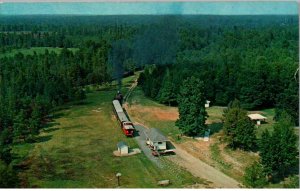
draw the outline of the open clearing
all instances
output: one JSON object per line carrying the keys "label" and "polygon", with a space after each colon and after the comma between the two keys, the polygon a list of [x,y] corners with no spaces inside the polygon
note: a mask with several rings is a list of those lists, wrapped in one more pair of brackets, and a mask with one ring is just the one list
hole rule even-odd
{"label": "open clearing", "polygon": [[[242,182],[245,168],[251,164],[254,161],[259,159],[258,153],[247,152],[240,150],[232,150],[227,148],[222,137],[223,137],[222,126],[222,114],[225,107],[214,106],[206,109],[209,116],[207,123],[211,128],[210,142],[206,142],[188,137],[183,136],[178,140],[180,133],[179,129],[175,126],[175,122],[178,117],[178,111],[176,107],[170,107],[160,104],[145,97],[141,89],[138,86],[132,93],[130,98],[128,101],[127,111],[131,117],[133,121],[137,122],[145,126],[158,128],[183,150],[192,156],[215,168],[236,180]],[[268,118],[267,122],[256,128],[257,136],[258,138],[265,129],[272,130],[274,111],[274,109],[267,109],[260,111],[253,111],[248,113],[253,113],[257,112],[262,114]]]}
{"label": "open clearing", "polygon": [[[148,127],[153,127],[161,129],[165,133],[170,137],[173,142],[183,142],[180,144],[176,144],[176,156],[165,157],[189,170],[193,175],[209,180],[207,181],[214,182],[210,185],[213,187],[220,188],[239,188],[239,183],[235,180],[227,176],[222,172],[206,164],[200,160],[198,156],[191,152],[188,148],[192,146],[195,148],[193,144],[199,142],[189,138],[182,138],[186,141],[177,141],[176,137],[180,132],[175,126],[175,121],[178,117],[178,112],[177,108],[164,106],[156,103],[143,97],[141,90],[138,88],[135,89],[129,99],[129,103],[127,106],[127,111],[131,117],[131,119],[135,122],[141,123]],[[172,118],[161,118],[160,115],[164,114],[167,113],[167,116],[172,116]],[[207,151],[209,151],[209,144],[206,144]],[[143,104],[144,99],[146,104]]]}
{"label": "open clearing", "polygon": [[[29,156],[22,165],[25,170],[20,176],[22,180],[22,187],[63,188],[110,188],[117,187],[116,172],[122,173],[121,182],[121,188],[150,188],[159,187],[156,181],[163,180],[170,180],[171,184],[167,187],[190,187],[194,185],[198,185],[198,187],[207,187],[204,181],[193,176],[188,172],[169,161],[161,161],[166,168],[160,169],[142,153],[133,156],[123,157],[115,157],[112,152],[118,148],[116,146],[119,141],[124,141],[132,148],[139,148],[134,138],[125,138],[113,114],[112,110],[111,101],[116,92],[115,90],[96,91],[90,90],[84,103],[69,105],[65,108],[55,113],[55,120],[46,128],[40,134],[38,143],[15,146],[14,151],[15,156],[23,157],[29,152]],[[128,83],[132,83],[133,77],[124,79],[124,84]]]}

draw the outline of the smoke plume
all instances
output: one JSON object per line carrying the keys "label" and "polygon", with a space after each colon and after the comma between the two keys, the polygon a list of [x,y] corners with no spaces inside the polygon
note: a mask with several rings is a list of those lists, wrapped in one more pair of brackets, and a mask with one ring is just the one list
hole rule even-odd
{"label": "smoke plume", "polygon": [[126,40],[121,39],[116,41],[112,44],[112,47],[110,52],[109,61],[112,65],[113,69],[113,79],[117,79],[118,83],[118,90],[121,90],[122,84],[122,78],[124,71],[124,62],[128,59],[129,59],[131,54],[131,50],[129,44],[130,43]]}

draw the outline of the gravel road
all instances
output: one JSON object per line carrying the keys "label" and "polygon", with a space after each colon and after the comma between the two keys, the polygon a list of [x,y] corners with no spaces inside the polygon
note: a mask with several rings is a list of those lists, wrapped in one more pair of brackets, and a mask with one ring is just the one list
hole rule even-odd
{"label": "gravel road", "polygon": [[238,188],[242,185],[238,182],[232,178],[226,175],[222,172],[205,163],[199,159],[190,154],[180,147],[180,146],[173,143],[173,144],[176,148],[176,154],[174,157],[170,157],[169,159],[179,165],[185,168],[195,176],[206,179],[207,180],[213,183],[214,188]]}
{"label": "gravel road", "polygon": [[[241,184],[232,178],[226,175],[221,171],[210,166],[187,152],[178,145],[172,143],[176,149],[175,151],[176,155],[166,157],[166,158],[183,167],[195,176],[208,180],[212,183],[213,188],[237,188],[241,187]],[[151,150],[146,144],[146,138],[144,133],[147,128],[139,124],[135,124],[136,133],[134,138],[136,139],[139,146],[145,155],[160,168],[167,168],[162,162],[162,160],[166,160],[162,157],[157,158],[152,155]],[[135,87],[137,83],[135,82],[132,86],[126,98],[130,97],[130,94]]]}
{"label": "gravel road", "polygon": [[153,162],[159,167],[162,168],[163,166],[159,158],[153,156],[152,153],[151,149],[146,145],[146,137],[144,131],[145,133],[146,128],[140,125],[135,124],[134,126],[136,130],[136,133],[134,137],[136,140],[139,146],[148,159],[149,159]]}

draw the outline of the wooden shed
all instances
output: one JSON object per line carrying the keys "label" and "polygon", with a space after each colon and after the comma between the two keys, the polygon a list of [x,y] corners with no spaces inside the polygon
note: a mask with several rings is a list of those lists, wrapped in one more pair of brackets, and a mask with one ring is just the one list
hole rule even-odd
{"label": "wooden shed", "polygon": [[122,141],[117,144],[118,150],[121,155],[126,154],[128,154],[129,150],[128,144],[127,146],[126,143]]}
{"label": "wooden shed", "polygon": [[256,122],[257,125],[260,125],[262,121],[266,121],[264,120],[268,119],[260,114],[257,113],[253,114],[249,114],[248,116],[251,120]]}
{"label": "wooden shed", "polygon": [[162,150],[166,150],[167,148],[167,142],[168,140],[159,129],[154,128],[150,128],[146,133],[147,143],[149,145],[153,148],[153,150],[159,151]]}

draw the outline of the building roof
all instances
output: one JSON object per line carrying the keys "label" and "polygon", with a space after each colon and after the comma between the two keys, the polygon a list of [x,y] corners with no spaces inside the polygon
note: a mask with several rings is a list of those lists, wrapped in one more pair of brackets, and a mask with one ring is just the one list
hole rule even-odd
{"label": "building roof", "polygon": [[252,120],[261,120],[268,119],[260,114],[256,113],[254,114],[249,114],[248,117]]}
{"label": "building roof", "polygon": [[128,147],[125,142],[121,141],[122,142],[118,142],[117,147],[120,148]]}
{"label": "building roof", "polygon": [[147,137],[153,142],[163,142],[168,141],[168,140],[159,129],[154,128],[150,128],[147,133]]}

